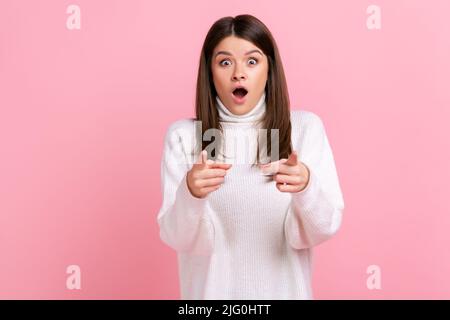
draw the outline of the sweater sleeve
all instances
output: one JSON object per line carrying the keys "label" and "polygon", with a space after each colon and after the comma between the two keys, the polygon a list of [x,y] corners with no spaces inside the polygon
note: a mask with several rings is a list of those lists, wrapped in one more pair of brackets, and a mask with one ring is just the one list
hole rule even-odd
{"label": "sweater sleeve", "polygon": [[207,213],[207,204],[205,198],[198,198],[192,195],[188,189],[186,177],[187,172],[192,166],[192,161],[188,161],[189,157],[186,152],[186,143],[182,140],[189,135],[182,131],[176,123],[169,127],[165,137],[163,153],[161,163],[161,186],[163,201],[157,219],[160,230],[160,237],[163,242],[178,252],[204,255],[209,253],[213,250],[214,230],[213,225]]}
{"label": "sweater sleeve", "polygon": [[322,120],[315,114],[311,112],[310,119],[304,129],[303,145],[299,153],[299,160],[307,166],[310,172],[310,176],[307,186],[301,191],[296,193],[292,193],[292,202],[285,221],[285,231],[287,239],[291,246],[296,249],[305,249],[319,244],[329,239],[336,233],[340,226],[344,207],[344,202],[334,161],[332,150],[330,146]]}

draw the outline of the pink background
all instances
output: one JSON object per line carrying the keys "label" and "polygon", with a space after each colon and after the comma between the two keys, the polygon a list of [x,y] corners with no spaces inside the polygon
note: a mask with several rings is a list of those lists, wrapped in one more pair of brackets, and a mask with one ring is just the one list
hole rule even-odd
{"label": "pink background", "polygon": [[[343,298],[380,299],[450,298],[450,204],[449,200],[450,160],[450,24],[448,20],[450,2],[446,0],[346,1],[105,1],[29,1],[1,0],[0,8],[0,298],[113,299],[179,299],[176,253],[160,241],[156,217],[161,203],[160,182],[160,165],[163,137],[169,124],[178,119],[193,116],[196,73],[201,46],[207,31],[214,21],[223,16],[250,13],[261,19],[271,30],[280,48],[289,86],[292,108],[313,111],[323,119],[334,153],[346,205],[342,227],[336,238],[315,248],[314,292],[317,299]],[[66,285],[66,267],[73,264],[81,267],[81,290],[67,290]],[[81,7],[81,30],[68,30],[66,8],[71,3]],[[381,7],[381,30],[368,30],[366,8],[373,3]],[[368,265],[378,265],[381,269],[381,290],[369,290],[366,285]]]}

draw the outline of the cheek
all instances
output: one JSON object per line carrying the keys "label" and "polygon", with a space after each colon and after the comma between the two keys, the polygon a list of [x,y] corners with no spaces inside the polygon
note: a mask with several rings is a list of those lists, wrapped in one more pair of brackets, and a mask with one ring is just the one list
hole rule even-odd
{"label": "cheek", "polygon": [[214,84],[217,91],[220,92],[223,90],[224,86],[223,81],[220,77],[216,77],[214,81]]}
{"label": "cheek", "polygon": [[220,85],[221,82],[219,73],[215,70],[213,68],[212,73],[212,79],[216,87]]}
{"label": "cheek", "polygon": [[213,77],[217,79],[219,81],[223,81],[227,74],[227,70],[226,70],[222,68],[214,67],[216,68],[212,68],[212,73]]}
{"label": "cheek", "polygon": [[266,83],[267,79],[267,71],[264,69],[259,69],[255,75],[256,80],[257,78],[256,85],[259,87],[264,87]]}

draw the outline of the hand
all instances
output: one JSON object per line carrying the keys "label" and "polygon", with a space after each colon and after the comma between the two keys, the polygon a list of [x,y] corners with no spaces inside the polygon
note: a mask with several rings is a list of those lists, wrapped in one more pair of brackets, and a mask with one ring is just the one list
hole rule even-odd
{"label": "hand", "polygon": [[269,173],[273,174],[273,178],[276,182],[276,188],[282,192],[287,192],[294,193],[302,191],[308,184],[310,176],[310,172],[308,167],[300,161],[298,161],[298,157],[296,151],[293,151],[288,159],[281,159],[277,161],[264,165],[260,166],[264,173]]}
{"label": "hand", "polygon": [[207,154],[206,150],[203,150],[200,155],[198,161],[193,166],[187,173],[187,182],[188,188],[192,195],[198,198],[204,198],[210,193],[218,189],[224,181],[224,178],[226,174],[228,169],[231,168],[231,164],[219,163],[207,158]]}

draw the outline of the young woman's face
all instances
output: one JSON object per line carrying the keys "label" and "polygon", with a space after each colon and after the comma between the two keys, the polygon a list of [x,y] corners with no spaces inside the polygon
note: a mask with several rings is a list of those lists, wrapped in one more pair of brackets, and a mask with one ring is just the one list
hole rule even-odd
{"label": "young woman's face", "polygon": [[[253,109],[263,93],[266,85],[268,74],[268,63],[267,56],[257,47],[252,43],[246,40],[233,36],[228,36],[219,43],[214,50],[211,64],[213,80],[218,96],[223,103],[233,114],[240,115],[247,113]],[[237,86],[242,86],[246,90],[235,90]]]}

